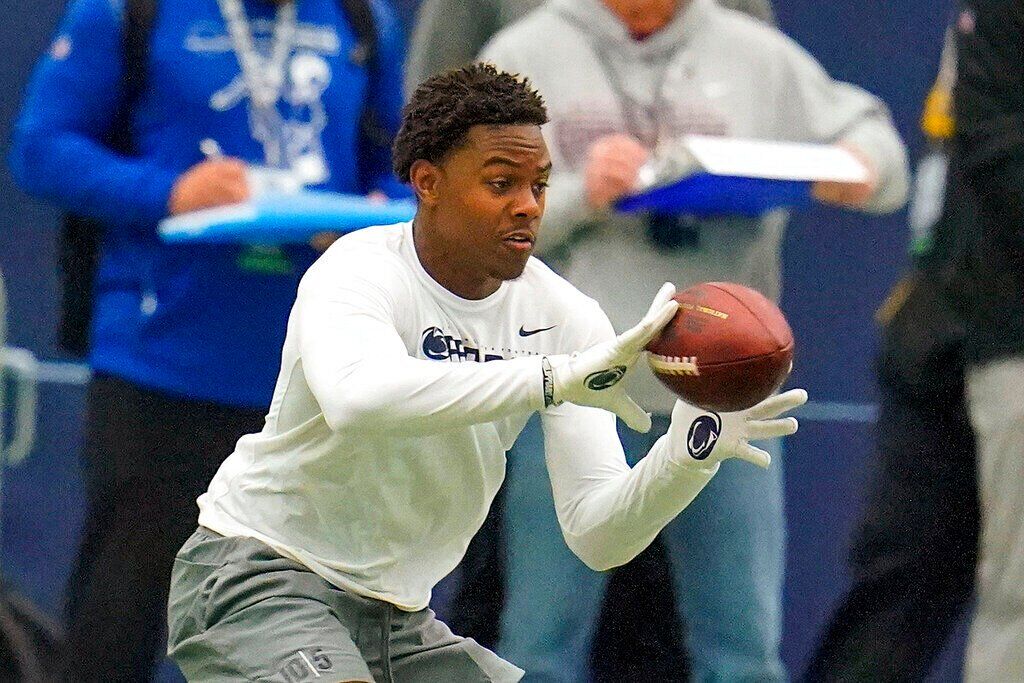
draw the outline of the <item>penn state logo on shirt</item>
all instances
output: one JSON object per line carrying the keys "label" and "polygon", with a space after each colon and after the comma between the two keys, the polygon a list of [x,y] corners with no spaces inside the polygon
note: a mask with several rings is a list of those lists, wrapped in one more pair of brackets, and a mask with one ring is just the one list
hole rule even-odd
{"label": "penn state logo on shirt", "polygon": [[424,354],[428,359],[437,360],[446,360],[449,356],[449,348],[447,339],[442,330],[437,327],[428,327],[422,334],[422,349]]}
{"label": "penn state logo on shirt", "polygon": [[503,355],[491,353],[481,353],[480,349],[466,344],[462,339],[446,334],[440,327],[432,326],[425,329],[421,335],[421,348],[425,358],[442,361],[446,360],[459,362],[464,361],[485,362],[504,359]]}
{"label": "penn state logo on shirt", "polygon": [[711,454],[715,447],[721,432],[721,420],[718,414],[713,412],[696,417],[690,426],[687,438],[687,447],[690,456],[697,460],[704,460]]}

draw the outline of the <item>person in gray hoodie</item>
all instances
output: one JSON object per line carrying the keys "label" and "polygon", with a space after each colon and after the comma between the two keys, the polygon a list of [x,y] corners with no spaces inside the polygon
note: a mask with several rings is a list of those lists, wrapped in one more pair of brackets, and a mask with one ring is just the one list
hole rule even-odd
{"label": "person in gray hoodie", "polygon": [[[863,184],[817,184],[813,192],[821,201],[875,213],[895,212],[905,203],[908,183],[907,155],[884,104],[861,88],[832,80],[811,56],[780,31],[707,0],[549,0],[529,16],[498,33],[484,49],[480,58],[529,77],[547,102],[552,119],[546,130],[554,166],[538,253],[579,288],[602,303],[616,329],[622,329],[640,312],[649,283],[671,278],[683,287],[700,281],[726,280],[745,284],[778,301],[781,293],[780,249],[788,213],[776,210],[757,218],[729,216],[706,221],[678,215],[626,215],[613,212],[612,204],[636,185],[638,171],[659,143],[692,133],[772,140],[841,144],[855,153],[870,171]],[[694,680],[783,680],[786,675],[780,658],[785,531],[781,466],[762,471],[740,465],[723,469],[701,497],[661,534],[672,561],[677,607],[684,618]],[[498,651],[537,680],[583,680],[605,576],[591,572],[572,557],[559,535],[540,453],[542,437],[536,429],[523,435],[509,458],[506,492],[507,591]],[[628,456],[639,457],[667,428],[673,397],[648,373],[637,372],[631,389],[640,404],[654,412],[655,429],[644,435],[622,430]],[[761,444],[779,461],[779,443]]]}
{"label": "person in gray hoodie", "polygon": [[[406,93],[412,93],[416,86],[431,75],[471,62],[491,37],[499,30],[524,16],[541,5],[544,0],[424,0],[420,4],[411,38],[406,70]],[[773,25],[776,21],[769,0],[718,0],[722,6],[736,9]]]}

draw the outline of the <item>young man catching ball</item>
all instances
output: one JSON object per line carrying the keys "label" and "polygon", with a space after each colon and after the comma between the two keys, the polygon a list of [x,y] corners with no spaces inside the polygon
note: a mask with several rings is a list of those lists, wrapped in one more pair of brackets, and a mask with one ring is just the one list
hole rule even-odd
{"label": "young man catching ball", "polygon": [[531,256],[542,217],[550,160],[540,127],[548,119],[542,100],[527,82],[482,64],[435,76],[415,90],[395,144],[395,169],[416,191],[420,205],[413,222],[364,230],[339,239],[305,275],[291,313],[278,382],[263,431],[243,437],[199,500],[199,528],[177,555],[170,595],[170,653],[191,681],[239,680],[414,681],[519,680],[523,672],[473,641],[453,635],[427,606],[433,586],[458,564],[505,477],[505,454],[533,411],[542,413],[548,470],[566,543],[591,567],[601,571],[629,561],[702,490],[726,457],[752,457],[748,439],[792,435],[797,420],[777,417],[807,400],[803,390],[789,391],[741,413],[723,414],[721,432],[709,456],[697,462],[687,453],[687,430],[704,412],[679,401],[670,430],[634,468],[628,468],[615,428],[616,414],[635,430],[649,430],[650,417],[626,395],[620,380],[676,310],[673,285],[665,284],[639,325],[617,337],[599,306]]}

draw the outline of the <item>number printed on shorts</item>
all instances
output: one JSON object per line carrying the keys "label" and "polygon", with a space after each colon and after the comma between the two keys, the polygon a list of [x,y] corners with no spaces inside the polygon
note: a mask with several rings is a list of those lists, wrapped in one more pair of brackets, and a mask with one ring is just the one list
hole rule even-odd
{"label": "number printed on shorts", "polygon": [[285,664],[278,672],[286,683],[296,683],[321,677],[321,671],[331,671],[333,666],[330,659],[324,652],[321,647],[314,650],[299,650],[287,660]]}

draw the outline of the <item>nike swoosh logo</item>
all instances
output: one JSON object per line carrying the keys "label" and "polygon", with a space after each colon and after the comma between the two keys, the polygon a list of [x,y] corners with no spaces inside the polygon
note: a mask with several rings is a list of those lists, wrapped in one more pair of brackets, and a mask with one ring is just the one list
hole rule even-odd
{"label": "nike swoosh logo", "polygon": [[517,333],[522,337],[527,337],[546,331],[553,329],[557,325],[553,325],[549,327],[540,328],[532,330],[526,330],[522,325]]}

